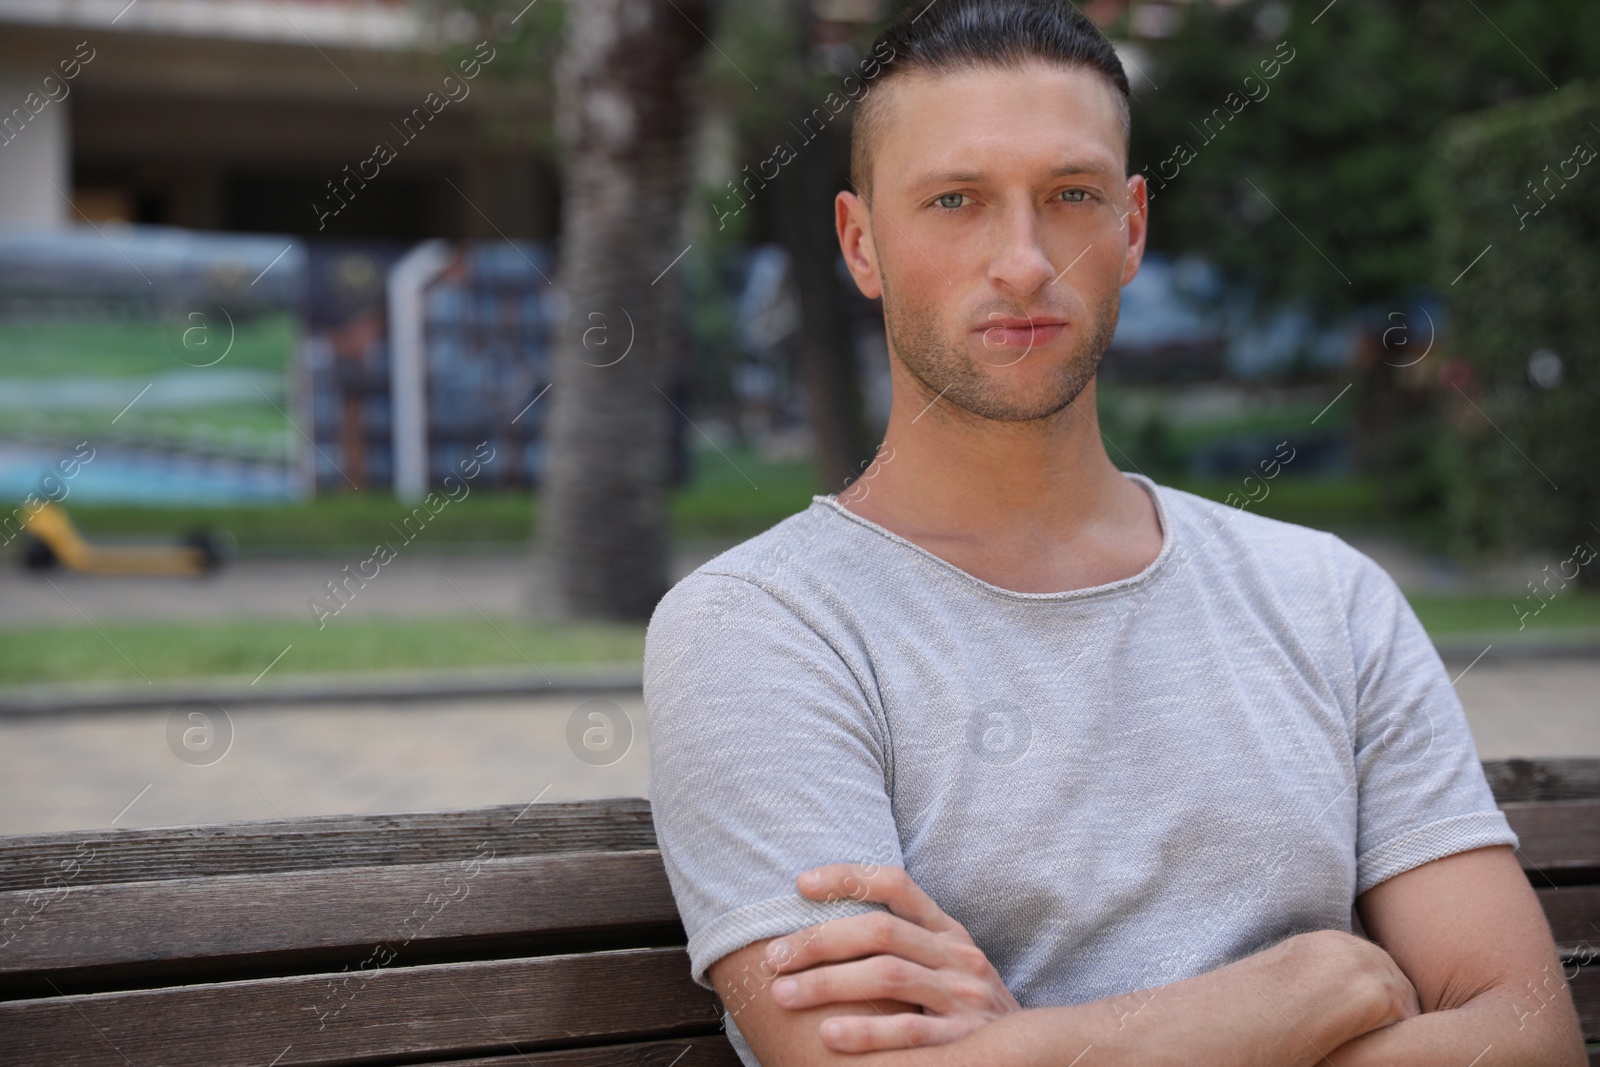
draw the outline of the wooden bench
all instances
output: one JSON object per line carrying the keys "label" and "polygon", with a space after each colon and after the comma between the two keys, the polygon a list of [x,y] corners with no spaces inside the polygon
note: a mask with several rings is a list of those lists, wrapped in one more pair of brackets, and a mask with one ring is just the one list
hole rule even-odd
{"label": "wooden bench", "polygon": [[[500,807],[446,813],[326,817],[191,827],[49,833],[0,839],[0,1065],[283,1067],[344,1064],[733,1066],[714,997],[690,981],[684,939],[655,843],[647,801],[624,799]],[[1523,842],[1522,857],[1560,943],[1590,1042],[1600,1040],[1600,969],[1591,946],[1600,945],[1600,760],[1486,763],[1496,793]]]}

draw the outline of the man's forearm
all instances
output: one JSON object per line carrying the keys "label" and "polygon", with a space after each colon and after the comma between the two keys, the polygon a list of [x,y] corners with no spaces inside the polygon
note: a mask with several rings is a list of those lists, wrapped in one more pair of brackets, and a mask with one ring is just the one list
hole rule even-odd
{"label": "man's forearm", "polygon": [[1354,1041],[1329,1057],[1339,1067],[1450,1065],[1454,1067],[1581,1067],[1585,1062],[1582,1033],[1547,915],[1512,847],[1494,846],[1457,853],[1416,867],[1377,884],[1356,899],[1363,925],[1415,982],[1424,1013]]}
{"label": "man's forearm", "polygon": [[1580,1027],[1561,971],[1548,969],[1541,984],[1527,983],[1521,990],[1511,985],[1494,988],[1457,1007],[1422,1014],[1352,1040],[1329,1056],[1334,1067],[1390,1067],[1396,1063],[1412,1067],[1462,1067],[1471,1063],[1486,1067],[1581,1067],[1586,1061]]}
{"label": "man's forearm", "polygon": [[1399,1017],[1379,975],[1331,931],[1292,939],[1211,972],[1171,985],[1067,1007],[1031,1009],[1003,1018],[954,1044],[894,1055],[925,1066],[1069,1067],[1092,1048],[1094,1056],[1085,1062],[1206,1067],[1310,1067],[1341,1046]]}

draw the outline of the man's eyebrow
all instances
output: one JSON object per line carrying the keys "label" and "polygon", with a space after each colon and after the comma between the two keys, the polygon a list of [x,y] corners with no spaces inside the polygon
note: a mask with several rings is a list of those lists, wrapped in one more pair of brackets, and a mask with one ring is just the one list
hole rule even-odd
{"label": "man's eyebrow", "polygon": [[[976,170],[928,171],[912,182],[913,187],[948,183],[965,184],[981,182],[985,177],[984,172]],[[1091,161],[1066,161],[1049,171],[1048,177],[1055,178],[1084,175],[1103,176],[1112,174],[1116,168],[1113,164]]]}

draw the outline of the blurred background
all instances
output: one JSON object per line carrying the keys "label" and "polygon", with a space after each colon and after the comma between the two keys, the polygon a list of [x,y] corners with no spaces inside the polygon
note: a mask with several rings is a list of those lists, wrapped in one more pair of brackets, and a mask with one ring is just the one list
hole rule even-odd
{"label": "blurred background", "polygon": [[[882,317],[844,272],[832,230],[831,197],[848,183],[849,87],[866,80],[872,38],[905,5],[886,0],[0,0],[0,750],[0,833],[449,807],[647,791],[639,660],[650,607],[697,564],[850,483],[881,440],[890,402]],[[1101,423],[1112,460],[1171,486],[1346,537],[1397,578],[1447,661],[1484,758],[1600,755],[1600,195],[1600,9],[1590,0],[1091,0],[1082,6],[1122,54],[1134,92],[1131,166],[1152,188],[1150,246],[1102,371]]]}

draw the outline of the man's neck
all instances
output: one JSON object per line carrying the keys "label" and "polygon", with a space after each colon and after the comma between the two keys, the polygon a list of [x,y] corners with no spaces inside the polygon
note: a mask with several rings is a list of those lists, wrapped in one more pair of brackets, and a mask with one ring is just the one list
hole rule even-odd
{"label": "man's neck", "polygon": [[1024,592],[1051,592],[1096,586],[1143,571],[1160,550],[1162,535],[1149,494],[1121,474],[1107,456],[1099,433],[1093,382],[1065,409],[1050,418],[1029,422],[983,420],[940,399],[932,401],[898,379],[884,445],[869,469],[838,496],[841,505],[993,585]]}

